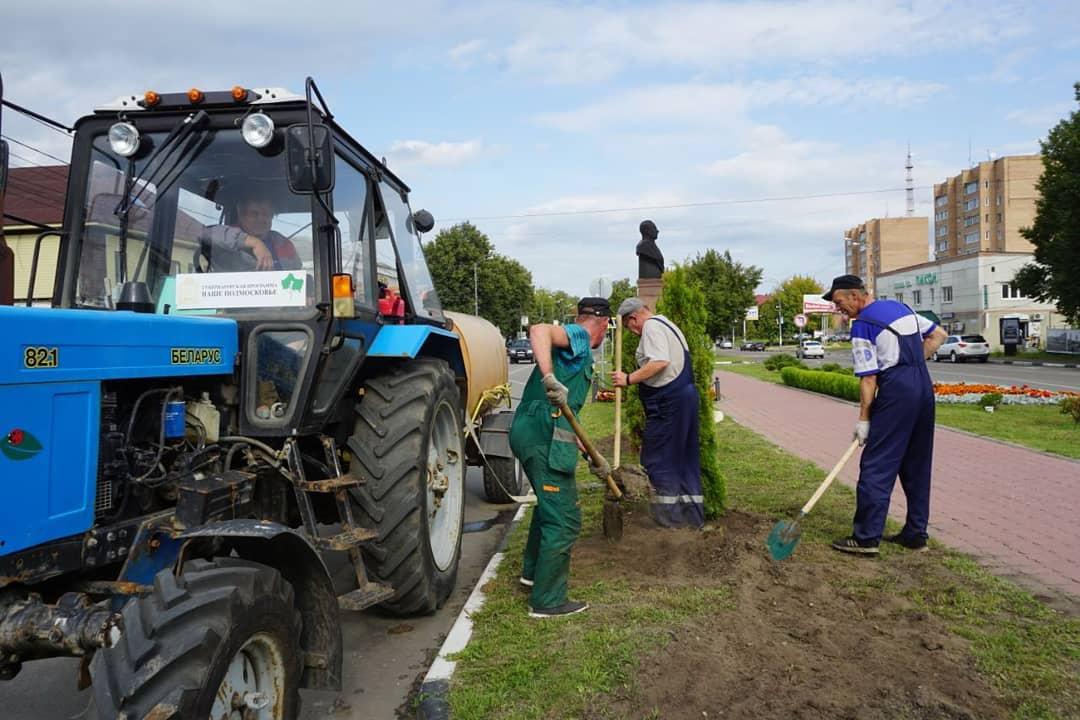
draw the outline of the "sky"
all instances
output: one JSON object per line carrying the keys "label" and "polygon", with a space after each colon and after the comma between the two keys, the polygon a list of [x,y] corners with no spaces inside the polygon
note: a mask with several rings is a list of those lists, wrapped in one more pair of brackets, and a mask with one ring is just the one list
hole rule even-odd
{"label": "sky", "polygon": [[[870,218],[905,214],[905,160],[909,145],[914,161],[916,215],[932,217],[932,185],[987,157],[1034,152],[1050,127],[1077,108],[1072,84],[1080,80],[1080,2],[897,2],[516,2],[512,0],[351,2],[261,0],[257,3],[170,4],[100,0],[93,3],[7,0],[1,14],[0,66],[6,98],[69,124],[95,107],[123,94],[263,86],[303,89],[305,76],[314,77],[338,121],[412,187],[411,205],[432,211],[440,229],[468,219],[490,237],[497,251],[527,266],[537,286],[582,295],[596,278],[636,278],[638,223],[653,219],[667,263],[682,262],[712,248],[764,269],[763,291],[795,273],[814,276],[823,283],[843,271],[842,232]],[[5,111],[3,133],[36,149],[13,145],[13,165],[51,164],[70,155],[70,142],[60,134]]]}

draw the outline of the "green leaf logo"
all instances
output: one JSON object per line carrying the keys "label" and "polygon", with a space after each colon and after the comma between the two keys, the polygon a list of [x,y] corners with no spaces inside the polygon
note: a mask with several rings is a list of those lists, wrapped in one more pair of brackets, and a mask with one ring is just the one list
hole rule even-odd
{"label": "green leaf logo", "polygon": [[0,440],[0,452],[9,459],[17,461],[30,459],[40,452],[43,448],[42,444],[30,433],[21,429],[13,429]]}
{"label": "green leaf logo", "polygon": [[303,278],[297,278],[291,273],[282,280],[282,287],[286,290],[293,290],[300,291],[303,287]]}

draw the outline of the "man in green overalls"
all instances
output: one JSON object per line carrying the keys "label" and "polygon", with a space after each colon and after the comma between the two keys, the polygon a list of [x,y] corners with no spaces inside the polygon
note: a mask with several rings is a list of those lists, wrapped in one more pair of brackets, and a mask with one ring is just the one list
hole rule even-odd
{"label": "man in green overalls", "polygon": [[[579,301],[576,322],[563,326],[540,324],[530,327],[530,338],[536,365],[526,385],[510,431],[511,448],[525,470],[538,500],[532,516],[520,583],[530,589],[530,618],[557,617],[587,610],[587,603],[568,600],[567,589],[571,550],[580,530],[581,520],[575,477],[579,448],[571,426],[557,409],[564,401],[576,415],[586,401],[593,373],[591,349],[601,346],[612,312],[605,298],[586,297]],[[606,478],[610,471],[606,465],[589,468],[600,477]]]}

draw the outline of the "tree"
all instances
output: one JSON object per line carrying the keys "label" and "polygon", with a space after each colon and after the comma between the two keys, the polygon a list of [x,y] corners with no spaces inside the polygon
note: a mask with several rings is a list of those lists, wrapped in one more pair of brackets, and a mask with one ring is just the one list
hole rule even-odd
{"label": "tree", "polygon": [[562,323],[576,314],[576,310],[578,299],[561,290],[552,291],[545,288],[536,288],[533,293],[528,308],[529,324],[548,323],[558,320]]}
{"label": "tree", "polygon": [[[803,311],[803,294],[822,294],[823,288],[814,278],[796,275],[783,282],[772,291],[770,299],[761,306],[757,323],[757,333],[768,338],[777,338],[779,334],[778,316],[782,314],[784,334],[791,339],[799,330],[794,324],[793,317]],[[820,315],[809,315],[807,326],[801,330],[808,333],[820,328]]]}
{"label": "tree", "polygon": [[690,278],[700,286],[705,297],[705,307],[707,312],[706,331],[711,339],[733,336],[733,327],[741,326],[746,310],[754,305],[755,298],[754,291],[761,280],[762,270],[755,266],[745,266],[733,260],[728,250],[721,254],[712,248],[699,255],[686,266]]}
{"label": "tree", "polygon": [[479,315],[496,325],[505,336],[513,336],[520,328],[520,317],[526,314],[533,295],[532,277],[527,269],[517,261],[495,253],[490,239],[471,224],[466,222],[441,230],[425,248],[425,255],[437,292],[445,309],[473,314],[478,307]]}
{"label": "tree", "polygon": [[[1073,111],[1068,118],[1064,119],[1048,132],[1047,139],[1041,143],[1044,171],[1037,183],[1036,213],[1033,225],[1020,231],[1035,247],[1034,254],[1035,263],[1028,263],[1017,272],[1014,281],[1023,294],[1044,302],[1053,302],[1072,325],[1080,324],[1080,245],[1080,111]],[[1074,88],[1076,102],[1080,103],[1080,83],[1075,83]]]}

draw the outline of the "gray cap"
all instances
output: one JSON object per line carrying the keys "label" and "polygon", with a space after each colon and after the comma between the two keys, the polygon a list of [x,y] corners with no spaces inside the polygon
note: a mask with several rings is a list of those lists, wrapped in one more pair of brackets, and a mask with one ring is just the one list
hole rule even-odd
{"label": "gray cap", "polygon": [[620,305],[617,311],[617,314],[622,317],[632,314],[644,308],[645,306],[644,302],[639,297],[632,297],[624,300]]}

